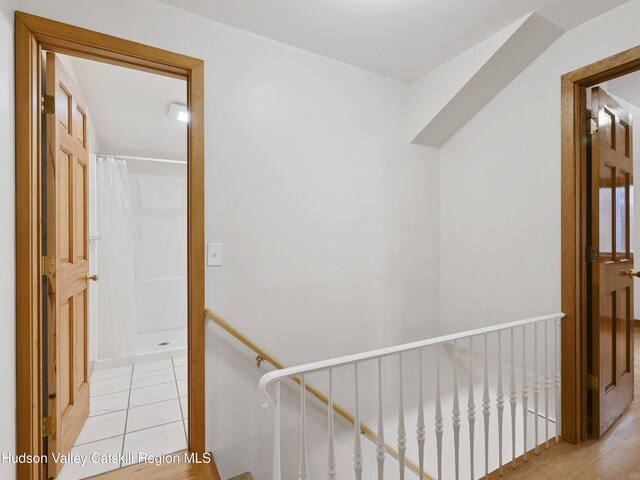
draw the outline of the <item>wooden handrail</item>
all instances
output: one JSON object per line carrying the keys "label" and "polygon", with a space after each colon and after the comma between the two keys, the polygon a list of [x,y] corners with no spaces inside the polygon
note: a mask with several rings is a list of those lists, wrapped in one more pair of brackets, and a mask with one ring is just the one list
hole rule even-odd
{"label": "wooden handrail", "polygon": [[277,369],[283,369],[286,367],[271,355],[238,331],[219,315],[208,308],[205,311],[205,316],[212,321],[255,353],[261,358],[269,363]]}
{"label": "wooden handrail", "polygon": [[[259,365],[262,361],[266,361],[274,367],[280,370],[286,368],[283,364],[232,326],[225,319],[207,307],[205,310],[205,316],[243,344],[257,355],[256,359]],[[355,417],[345,409],[334,402],[333,407],[334,411],[355,426]],[[360,430],[363,436],[364,436],[375,444],[378,438],[377,434],[369,427],[361,421],[360,426]],[[306,383],[305,387],[308,392],[326,405],[329,403],[328,398],[321,392],[310,384]],[[413,472],[420,475],[419,466],[409,458],[405,458],[406,467]],[[389,444],[385,444],[385,448],[388,453],[397,460],[399,459],[399,452]],[[299,385],[301,381],[299,377],[288,377]],[[433,480],[431,476],[423,472],[424,479]]]}

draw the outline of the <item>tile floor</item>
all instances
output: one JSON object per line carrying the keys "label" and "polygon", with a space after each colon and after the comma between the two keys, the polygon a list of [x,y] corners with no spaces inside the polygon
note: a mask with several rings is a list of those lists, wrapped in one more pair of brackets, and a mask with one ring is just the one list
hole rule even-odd
{"label": "tile floor", "polygon": [[57,480],[78,480],[136,463],[138,453],[143,452],[150,455],[167,454],[187,448],[186,434],[187,400],[187,362],[186,355],[162,360],[141,361],[125,366],[95,370],[90,380],[91,398],[91,409],[90,414],[71,452],[72,455],[110,454],[116,456],[132,453],[133,461],[95,463],[88,460],[84,465],[74,464],[65,465]]}

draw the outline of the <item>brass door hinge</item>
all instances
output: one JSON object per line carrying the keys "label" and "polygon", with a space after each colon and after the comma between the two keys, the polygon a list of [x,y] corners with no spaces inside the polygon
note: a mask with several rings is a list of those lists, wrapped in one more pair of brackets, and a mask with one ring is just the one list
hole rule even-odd
{"label": "brass door hinge", "polygon": [[55,434],[56,432],[56,426],[55,417],[51,417],[47,416],[48,417],[43,417],[42,430],[43,437],[49,437]]}
{"label": "brass door hinge", "polygon": [[590,263],[595,263],[597,262],[599,258],[599,254],[597,249],[591,246],[587,247],[587,262]]}
{"label": "brass door hinge", "polygon": [[599,381],[597,376],[590,374],[587,377],[587,386],[588,390],[597,390],[599,387]]}
{"label": "brass door hinge", "polygon": [[55,97],[50,95],[42,95],[41,100],[41,112],[44,114],[54,114],[55,112]]}
{"label": "brass door hinge", "polygon": [[55,261],[53,257],[49,256],[43,256],[42,259],[42,275],[49,276],[54,274],[56,270]]}
{"label": "brass door hinge", "polygon": [[598,118],[590,118],[589,120],[588,127],[588,131],[589,135],[595,135],[597,132],[598,134],[599,126]]}

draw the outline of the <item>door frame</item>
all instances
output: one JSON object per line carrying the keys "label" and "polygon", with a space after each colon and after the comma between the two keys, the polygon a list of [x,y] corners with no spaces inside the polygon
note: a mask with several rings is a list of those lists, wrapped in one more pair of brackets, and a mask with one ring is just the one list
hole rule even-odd
{"label": "door frame", "polygon": [[[204,293],[204,64],[202,60],[148,46],[21,12],[15,12],[15,25],[16,205],[16,386],[17,391],[16,428],[17,454],[42,455],[44,451],[42,432],[43,414],[42,395],[41,280],[42,276],[40,155],[41,137],[40,114],[41,82],[41,53],[42,49],[186,80],[190,119],[188,130],[187,194],[188,240],[188,389],[189,393],[188,448],[191,453],[205,454],[205,376],[204,353],[205,348]],[[23,463],[16,466],[18,480],[40,480],[45,477],[42,463]]]}
{"label": "door frame", "polygon": [[562,322],[561,344],[562,404],[561,432],[563,440],[573,443],[578,443],[587,439],[588,433],[587,403],[588,399],[587,380],[587,353],[589,347],[587,343],[587,305],[589,300],[587,294],[587,181],[586,154],[587,110],[586,101],[588,88],[620,76],[640,70],[640,45],[565,74],[561,79],[561,264],[561,298],[562,310],[566,315]]}

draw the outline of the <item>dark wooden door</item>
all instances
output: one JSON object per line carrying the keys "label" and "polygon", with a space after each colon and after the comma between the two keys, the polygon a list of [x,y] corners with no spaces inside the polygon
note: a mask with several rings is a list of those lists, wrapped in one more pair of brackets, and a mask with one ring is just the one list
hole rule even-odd
{"label": "dark wooden door", "polygon": [[633,254],[631,250],[631,230],[633,187],[632,128],[630,115],[610,96],[602,88],[594,88],[592,92],[592,115],[598,118],[598,131],[590,136],[591,180],[591,243],[598,255],[591,264],[591,289],[592,317],[591,344],[592,432],[595,437],[599,437],[611,427],[632,401],[634,393],[633,328]]}

